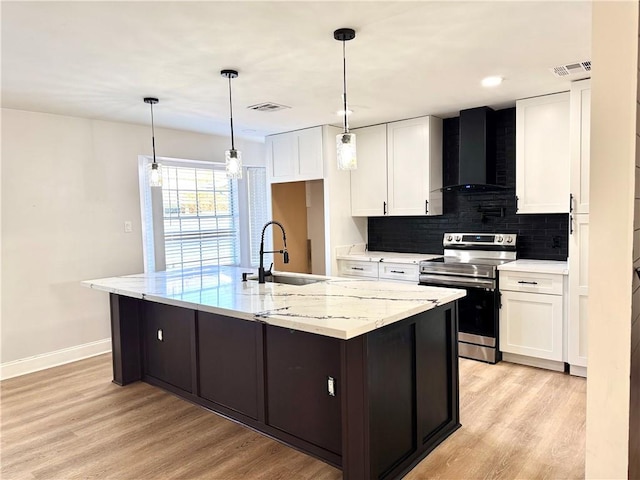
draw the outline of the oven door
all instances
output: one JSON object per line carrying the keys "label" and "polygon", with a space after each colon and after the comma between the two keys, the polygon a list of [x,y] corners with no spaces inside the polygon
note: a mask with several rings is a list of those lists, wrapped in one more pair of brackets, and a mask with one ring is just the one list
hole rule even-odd
{"label": "oven door", "polygon": [[458,300],[459,343],[459,352],[460,356],[494,363],[499,360],[500,355],[497,350],[498,316],[499,298],[495,280],[457,277],[453,276],[420,274],[420,284],[433,286],[465,288],[467,292],[466,296]]}

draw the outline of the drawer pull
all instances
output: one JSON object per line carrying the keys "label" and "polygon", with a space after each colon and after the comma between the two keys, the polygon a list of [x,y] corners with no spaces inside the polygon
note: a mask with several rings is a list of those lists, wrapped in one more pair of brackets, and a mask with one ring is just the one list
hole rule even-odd
{"label": "drawer pull", "polygon": [[362,271],[365,269],[362,267],[351,267],[352,270]]}
{"label": "drawer pull", "polygon": [[397,270],[392,270],[389,272],[393,273],[400,274],[405,274],[405,271]]}
{"label": "drawer pull", "polygon": [[520,284],[537,285],[538,283],[539,282],[531,281],[518,281],[519,285]]}

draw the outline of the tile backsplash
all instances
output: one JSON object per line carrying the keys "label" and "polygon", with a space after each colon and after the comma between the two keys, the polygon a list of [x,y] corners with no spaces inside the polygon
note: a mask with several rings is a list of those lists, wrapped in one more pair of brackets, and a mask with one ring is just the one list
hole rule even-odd
{"label": "tile backsplash", "polygon": [[[518,258],[554,260],[566,260],[568,253],[568,214],[516,214],[515,183],[515,108],[496,111],[496,165],[497,183],[508,187],[505,191],[476,193],[454,192],[444,192],[443,215],[430,217],[369,217],[368,222],[368,250],[416,253],[443,253],[442,242],[444,232],[493,232],[518,234]],[[443,126],[443,172],[445,185],[455,184],[459,143],[459,118],[444,119]]]}

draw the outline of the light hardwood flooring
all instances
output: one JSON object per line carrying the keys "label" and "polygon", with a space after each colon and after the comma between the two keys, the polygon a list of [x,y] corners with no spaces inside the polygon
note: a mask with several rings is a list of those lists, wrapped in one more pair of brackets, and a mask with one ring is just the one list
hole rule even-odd
{"label": "light hardwood flooring", "polygon": [[[29,479],[116,479],[120,480],[191,479],[231,480],[244,479],[268,480],[341,479],[340,471],[324,463],[144,383],[120,387],[112,383],[110,354],[93,358],[1,382],[1,479],[6,480]],[[454,479],[555,479],[584,478],[586,380],[568,375],[506,363],[491,365],[460,359],[461,405],[461,428],[435,450],[404,478],[413,480],[431,478]]]}

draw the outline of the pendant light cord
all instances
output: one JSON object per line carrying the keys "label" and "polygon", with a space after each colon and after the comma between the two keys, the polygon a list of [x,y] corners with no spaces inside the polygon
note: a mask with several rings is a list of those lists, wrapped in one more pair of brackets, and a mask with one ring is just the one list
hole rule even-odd
{"label": "pendant light cord", "polygon": [[349,129],[348,127],[347,112],[347,98],[346,67],[346,42],[347,41],[343,40],[343,97],[344,121],[344,133],[348,133]]}
{"label": "pendant light cord", "polygon": [[153,102],[150,102],[151,112],[152,135],[152,141],[153,159],[153,163],[156,164],[156,160],[155,141],[154,122],[153,109]]}
{"label": "pendant light cord", "polygon": [[229,88],[229,94],[230,116],[231,138],[231,150],[235,150],[234,142],[233,125],[232,101],[231,82],[231,75],[228,76]]}

